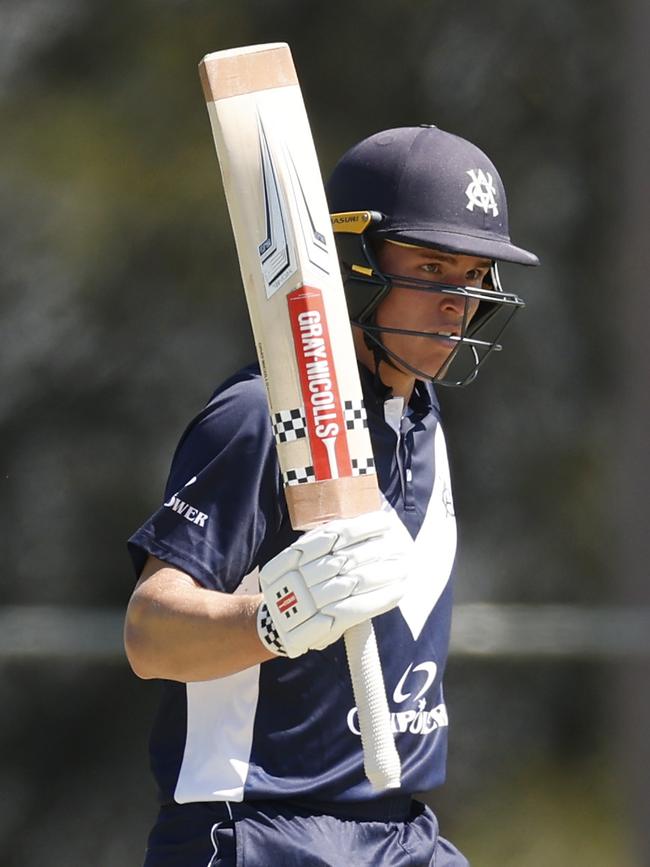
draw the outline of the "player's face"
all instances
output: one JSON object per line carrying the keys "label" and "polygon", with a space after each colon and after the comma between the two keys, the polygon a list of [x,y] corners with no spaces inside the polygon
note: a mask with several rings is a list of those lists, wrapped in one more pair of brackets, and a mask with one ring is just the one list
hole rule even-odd
{"label": "player's face", "polygon": [[[440,292],[430,292],[402,286],[394,279],[392,289],[378,307],[376,315],[376,325],[459,337],[464,319],[466,327],[478,310],[478,300]],[[491,268],[491,261],[485,258],[444,252],[422,247],[407,246],[385,241],[377,252],[378,263],[385,273],[426,280],[434,284],[439,283],[480,288]],[[435,339],[383,332],[382,339],[387,348],[416,368],[432,376],[442,371],[449,356],[457,344],[440,337]]]}

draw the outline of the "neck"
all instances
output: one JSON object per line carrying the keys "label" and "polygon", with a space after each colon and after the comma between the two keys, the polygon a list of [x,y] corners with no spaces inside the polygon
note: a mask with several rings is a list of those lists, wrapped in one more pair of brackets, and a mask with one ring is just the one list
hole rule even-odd
{"label": "neck", "polygon": [[[388,364],[383,359],[379,364],[377,374],[384,385],[392,390],[393,396],[402,397],[406,406],[409,402],[415,385],[416,378],[412,373],[401,370]],[[362,330],[357,326],[352,326],[355,349],[358,360],[373,373],[375,372],[375,358],[371,350],[366,346]]]}

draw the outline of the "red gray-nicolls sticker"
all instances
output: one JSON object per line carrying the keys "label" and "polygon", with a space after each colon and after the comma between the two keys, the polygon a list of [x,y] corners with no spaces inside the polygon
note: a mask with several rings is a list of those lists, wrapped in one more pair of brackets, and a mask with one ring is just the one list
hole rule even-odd
{"label": "red gray-nicolls sticker", "polygon": [[303,285],[286,296],[300,380],[315,479],[319,481],[351,476],[352,470],[346,435],[346,426],[343,406],[339,393],[322,293],[319,289]]}

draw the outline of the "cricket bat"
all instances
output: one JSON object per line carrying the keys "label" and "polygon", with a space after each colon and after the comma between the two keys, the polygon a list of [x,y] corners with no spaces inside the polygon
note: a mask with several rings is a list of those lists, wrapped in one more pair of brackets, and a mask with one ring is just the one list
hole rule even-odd
{"label": "cricket bat", "polygon": [[[308,119],[289,47],[284,42],[231,49],[208,54],[198,66],[221,170],[257,352],[267,394],[290,520],[295,529],[308,529],[335,518],[352,517],[379,508],[380,499],[348,314],[326,199]],[[348,631],[344,638],[359,720],[366,775],[376,790],[399,787],[401,768],[391,729],[389,711],[372,622],[368,621]]]}

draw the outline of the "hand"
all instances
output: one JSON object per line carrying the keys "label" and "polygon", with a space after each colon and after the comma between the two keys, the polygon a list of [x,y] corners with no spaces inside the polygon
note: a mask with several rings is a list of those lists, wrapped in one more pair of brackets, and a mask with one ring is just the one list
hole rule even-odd
{"label": "hand", "polygon": [[276,653],[294,658],[312,649],[321,650],[337,640],[352,626],[389,610],[398,604],[404,593],[408,571],[408,552],[401,535],[392,530],[386,512],[373,512],[355,518],[334,520],[306,533],[266,564],[260,572],[260,584],[264,599],[258,610],[258,633],[266,647]]}

